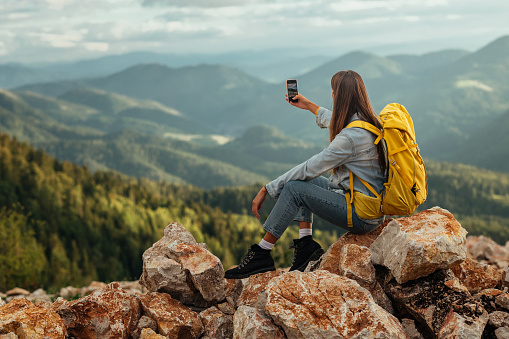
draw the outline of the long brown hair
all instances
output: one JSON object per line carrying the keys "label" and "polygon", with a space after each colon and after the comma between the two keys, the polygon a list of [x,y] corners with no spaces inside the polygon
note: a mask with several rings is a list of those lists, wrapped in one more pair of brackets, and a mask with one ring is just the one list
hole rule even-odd
{"label": "long brown hair", "polygon": [[[332,117],[329,128],[331,143],[334,139],[348,123],[354,114],[357,113],[360,120],[365,121],[381,129],[381,125],[372,108],[363,80],[359,74],[351,70],[337,72],[331,79],[331,85],[334,100]],[[382,141],[377,146],[380,168],[383,174],[386,168],[386,163]],[[333,169],[333,173],[336,173],[337,167]]]}

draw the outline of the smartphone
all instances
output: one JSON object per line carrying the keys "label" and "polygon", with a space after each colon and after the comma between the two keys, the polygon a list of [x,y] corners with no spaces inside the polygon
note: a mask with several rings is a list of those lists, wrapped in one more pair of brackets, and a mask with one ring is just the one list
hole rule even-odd
{"label": "smartphone", "polygon": [[298,102],[298,99],[294,99],[295,96],[299,94],[298,93],[297,80],[293,79],[288,79],[290,80],[286,80],[287,92],[289,102],[295,103]]}

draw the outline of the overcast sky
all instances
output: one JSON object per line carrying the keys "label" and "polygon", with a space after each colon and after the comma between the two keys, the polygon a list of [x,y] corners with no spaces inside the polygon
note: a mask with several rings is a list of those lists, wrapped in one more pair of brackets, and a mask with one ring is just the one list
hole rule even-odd
{"label": "overcast sky", "polygon": [[360,49],[381,54],[404,53],[418,54],[448,48],[459,48],[473,51],[501,36],[509,34],[509,0],[362,0],[184,0],[0,0],[0,62],[31,62],[85,59],[134,51],[151,51],[165,53],[217,53],[241,50],[263,50],[275,48],[300,48],[303,53],[339,56],[347,52]]}

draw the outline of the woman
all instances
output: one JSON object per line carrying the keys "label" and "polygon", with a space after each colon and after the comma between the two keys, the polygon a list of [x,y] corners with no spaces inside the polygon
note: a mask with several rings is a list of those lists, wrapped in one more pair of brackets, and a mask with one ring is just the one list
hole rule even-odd
{"label": "woman", "polygon": [[[366,233],[375,229],[381,224],[383,217],[376,212],[371,214],[361,213],[365,218],[360,218],[355,209],[356,205],[349,193],[353,185],[353,192],[359,192],[377,202],[373,189],[379,195],[384,188],[386,163],[382,143],[375,144],[376,135],[362,128],[345,128],[351,121],[359,120],[367,122],[381,129],[381,125],[373,111],[362,78],[355,71],[340,71],[333,76],[331,81],[333,104],[333,112],[318,106],[300,94],[295,98],[299,101],[291,104],[296,107],[308,110],[315,114],[318,127],[330,129],[330,143],[328,147],[305,162],[293,168],[262,188],[254,199],[252,205],[253,214],[259,219],[259,211],[267,194],[277,200],[263,227],[267,232],[259,244],[253,244],[238,266],[225,272],[225,279],[240,279],[255,274],[275,270],[274,262],[270,254],[271,249],[292,221],[300,221],[299,239],[294,240],[294,258],[291,270],[303,270],[310,261],[318,259],[323,253],[323,249],[312,238],[312,213],[326,220],[353,233]],[[332,171],[329,180],[321,175],[328,171]],[[379,211],[379,205],[373,209]]]}

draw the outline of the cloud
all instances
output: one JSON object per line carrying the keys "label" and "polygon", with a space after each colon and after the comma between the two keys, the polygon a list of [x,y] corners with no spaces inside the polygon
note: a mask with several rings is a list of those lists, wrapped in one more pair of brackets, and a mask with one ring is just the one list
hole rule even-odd
{"label": "cloud", "polygon": [[253,0],[143,0],[142,2],[143,6],[164,6],[187,7],[219,7],[236,6],[240,6],[248,4],[257,4],[270,3],[275,1]]}
{"label": "cloud", "polygon": [[83,43],[84,48],[90,51],[97,51],[104,52],[109,50],[109,45],[108,43],[100,42],[87,42]]}
{"label": "cloud", "polygon": [[83,32],[75,31],[70,31],[63,33],[48,33],[44,32],[38,33],[32,33],[31,35],[36,38],[40,39],[40,41],[49,43],[52,47],[61,48],[66,48],[73,47],[83,40]]}
{"label": "cloud", "polygon": [[5,55],[7,54],[7,50],[3,42],[1,40],[0,43],[0,55]]}
{"label": "cloud", "polygon": [[65,7],[68,6],[73,3],[73,0],[44,0],[48,5],[50,9],[57,10],[61,10]]}
{"label": "cloud", "polygon": [[[85,57],[94,53],[98,56],[107,52],[121,53],[136,50],[147,50],[165,53],[220,53],[245,49],[260,50],[275,48],[297,48],[310,51],[315,54],[338,55],[352,50],[361,49],[383,54],[372,46],[413,46],[409,53],[447,48],[475,48],[503,34],[508,34],[504,16],[509,8],[508,0],[496,0],[485,2],[474,0],[279,0],[20,0],[0,1],[0,62],[24,59]],[[437,45],[435,41],[442,41],[443,45]]]}

